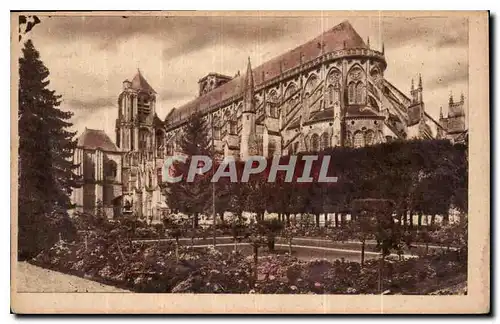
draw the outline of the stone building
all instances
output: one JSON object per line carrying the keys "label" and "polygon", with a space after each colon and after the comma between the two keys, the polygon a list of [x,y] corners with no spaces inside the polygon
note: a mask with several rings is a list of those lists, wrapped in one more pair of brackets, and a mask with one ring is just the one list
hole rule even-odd
{"label": "stone building", "polygon": [[110,218],[121,214],[122,204],[122,153],[108,136],[102,130],[86,129],[77,140],[77,147],[74,153],[74,162],[80,166],[76,169],[76,174],[82,176],[82,186],[73,190],[72,199],[77,211],[90,212],[94,212],[97,206],[101,206],[106,216]]}
{"label": "stone building", "polygon": [[[122,93],[118,96],[118,117],[116,123],[116,147],[103,149],[91,145],[87,148],[85,139],[77,152],[103,152],[102,159],[112,156],[119,156],[116,182],[121,182],[121,192],[116,190],[116,196],[99,198],[100,189],[96,189],[94,202],[101,198],[109,210],[111,205],[122,203],[123,212],[158,221],[167,207],[161,193],[160,184],[164,157],[179,154],[184,123],[193,112],[201,112],[213,128],[209,131],[214,140],[215,151],[220,156],[232,156],[243,159],[256,154],[266,156],[293,154],[303,151],[315,151],[334,146],[360,147],[397,139],[452,137],[465,130],[462,96],[460,104],[450,102],[448,117],[436,121],[426,113],[421,76],[416,87],[412,82],[409,97],[383,76],[387,66],[383,45],[381,50],[372,49],[346,20],[316,38],[253,69],[249,58],[245,74],[232,77],[213,72],[199,80],[199,92],[198,97],[178,108],[171,110],[163,121],[156,114],[156,93],[139,71],[131,81],[124,81]],[[101,162],[95,162],[94,172],[107,172]]]}
{"label": "stone building", "polygon": [[466,126],[466,110],[465,106],[466,104],[463,93],[458,102],[454,102],[453,96],[450,94],[448,106],[448,112],[447,117],[443,116],[442,106],[440,110],[440,115],[439,122],[437,123],[440,127],[438,129],[437,138],[446,138],[453,142],[458,143],[467,143],[468,139],[468,130]]}

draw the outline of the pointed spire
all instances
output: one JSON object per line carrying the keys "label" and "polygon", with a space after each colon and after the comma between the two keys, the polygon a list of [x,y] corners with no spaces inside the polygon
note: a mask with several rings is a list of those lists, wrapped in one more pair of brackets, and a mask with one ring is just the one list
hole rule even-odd
{"label": "pointed spire", "polygon": [[382,54],[385,54],[385,45],[383,41],[382,44]]}
{"label": "pointed spire", "polygon": [[443,119],[443,115],[442,106],[440,108],[440,114],[439,115],[440,119]]}
{"label": "pointed spire", "polygon": [[138,90],[144,90],[152,93],[156,93],[155,91],[149,84],[144,77],[139,69],[140,68],[137,68],[137,72],[131,82],[132,88]]}
{"label": "pointed spire", "polygon": [[367,47],[370,48],[370,39],[368,35],[367,40]]}
{"label": "pointed spire", "polygon": [[246,71],[245,81],[243,89],[243,100],[246,107],[244,107],[244,111],[254,111],[254,107],[253,103],[254,99],[254,82],[252,70],[251,65],[250,57],[248,57],[247,72]]}
{"label": "pointed spire", "polygon": [[463,103],[464,103],[464,95],[462,91],[460,98],[460,102]]}
{"label": "pointed spire", "polygon": [[449,103],[451,106],[454,102],[453,99],[453,95],[451,91],[450,92]]}
{"label": "pointed spire", "polygon": [[414,80],[412,77],[411,82],[411,90],[413,93],[414,89]]}
{"label": "pointed spire", "polygon": [[253,92],[254,83],[250,57],[248,57],[248,61],[247,68],[245,85],[246,85],[248,91],[248,88],[252,89]]}
{"label": "pointed spire", "polygon": [[419,75],[419,82],[418,87],[421,91],[422,87],[422,78],[420,72]]}

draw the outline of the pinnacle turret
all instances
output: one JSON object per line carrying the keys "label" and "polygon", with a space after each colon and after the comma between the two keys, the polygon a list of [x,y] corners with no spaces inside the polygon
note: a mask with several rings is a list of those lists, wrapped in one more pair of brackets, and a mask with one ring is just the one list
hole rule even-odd
{"label": "pinnacle turret", "polygon": [[250,57],[248,59],[247,70],[244,83],[243,91],[244,111],[255,111],[254,102],[254,84],[253,73],[252,71]]}

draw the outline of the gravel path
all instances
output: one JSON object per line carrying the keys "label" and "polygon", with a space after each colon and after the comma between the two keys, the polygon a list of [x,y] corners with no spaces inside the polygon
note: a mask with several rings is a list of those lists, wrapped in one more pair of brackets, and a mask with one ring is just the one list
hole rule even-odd
{"label": "gravel path", "polygon": [[16,277],[17,292],[42,292],[46,293],[59,292],[73,292],[111,293],[118,292],[116,293],[130,292],[117,288],[101,284],[97,282],[82,278],[57,272],[32,265],[26,262],[18,262]]}

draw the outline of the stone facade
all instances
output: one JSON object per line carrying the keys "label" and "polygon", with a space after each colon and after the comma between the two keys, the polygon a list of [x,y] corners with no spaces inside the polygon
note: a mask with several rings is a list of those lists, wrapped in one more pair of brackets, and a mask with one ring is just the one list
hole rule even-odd
{"label": "stone facade", "polygon": [[344,22],[312,40],[253,69],[249,58],[245,75],[238,73],[233,78],[213,72],[199,80],[199,97],[171,111],[162,122],[156,115],[156,93],[139,71],[132,81],[126,80],[118,100],[118,117],[116,123],[116,143],[121,159],[119,177],[115,181],[121,181],[122,195],[119,200],[125,213],[131,213],[158,222],[167,208],[161,193],[160,184],[164,158],[179,153],[179,144],[187,117],[195,111],[202,113],[210,125],[216,153],[220,156],[232,156],[238,159],[245,159],[251,155],[273,156],[315,151],[334,146],[360,147],[397,139],[426,138],[442,138],[465,131],[463,107],[450,101],[450,112],[447,119],[442,118],[437,122],[425,112],[421,76],[416,87],[412,83],[409,97],[383,77],[387,66],[383,46],[380,51],[370,48],[369,42],[365,43],[348,22]]}

